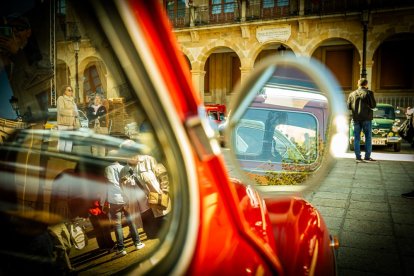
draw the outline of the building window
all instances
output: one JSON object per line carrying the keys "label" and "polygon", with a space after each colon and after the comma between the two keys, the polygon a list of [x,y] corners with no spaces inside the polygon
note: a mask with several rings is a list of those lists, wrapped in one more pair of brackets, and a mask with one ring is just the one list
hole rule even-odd
{"label": "building window", "polygon": [[97,69],[95,65],[92,65],[85,70],[84,75],[85,76],[84,83],[84,93],[85,97],[94,93],[98,91],[102,91],[102,84]]}
{"label": "building window", "polygon": [[211,13],[214,15],[216,15],[224,13],[234,13],[235,9],[235,4],[234,0],[212,0],[211,3]]}
{"label": "building window", "polygon": [[56,6],[57,12],[57,14],[62,15],[66,15],[66,0],[58,0],[57,3],[57,8]]}
{"label": "building window", "polygon": [[170,1],[165,1],[165,6],[167,13],[168,16],[174,27],[184,27],[186,24],[186,11],[188,7],[188,0],[172,0]]}
{"label": "building window", "polygon": [[284,7],[289,5],[289,0],[263,0],[263,8],[269,8],[280,7]]}
{"label": "building window", "polygon": [[185,16],[186,2],[185,0],[174,0],[170,1],[167,1],[166,3],[166,7],[167,13],[170,19],[181,18]]}

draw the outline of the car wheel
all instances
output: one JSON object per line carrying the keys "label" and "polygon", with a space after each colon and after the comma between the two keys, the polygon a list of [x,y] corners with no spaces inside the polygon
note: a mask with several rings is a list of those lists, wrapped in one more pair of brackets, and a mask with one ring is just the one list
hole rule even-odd
{"label": "car wheel", "polygon": [[400,152],[401,148],[401,143],[398,143],[394,144],[394,152]]}

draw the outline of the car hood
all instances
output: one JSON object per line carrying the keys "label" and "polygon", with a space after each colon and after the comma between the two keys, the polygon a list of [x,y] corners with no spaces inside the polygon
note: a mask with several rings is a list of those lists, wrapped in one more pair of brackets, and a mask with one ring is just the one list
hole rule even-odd
{"label": "car hood", "polygon": [[391,119],[378,118],[374,118],[372,122],[372,127],[375,128],[391,128],[395,121]]}

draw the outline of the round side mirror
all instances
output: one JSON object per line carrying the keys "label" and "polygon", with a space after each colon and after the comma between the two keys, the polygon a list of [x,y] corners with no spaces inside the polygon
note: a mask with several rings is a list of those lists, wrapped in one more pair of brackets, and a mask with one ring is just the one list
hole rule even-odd
{"label": "round side mirror", "polygon": [[331,157],[345,152],[348,144],[348,112],[346,108],[344,95],[331,73],[316,61],[289,56],[270,58],[257,65],[248,79],[235,91],[230,107],[230,115],[227,121],[224,138],[226,144],[230,149],[230,158],[233,162],[235,168],[229,173],[234,177],[238,178],[244,183],[254,185],[259,190],[265,192],[264,196],[272,196],[286,192],[300,192],[310,188],[319,183],[331,165]]}

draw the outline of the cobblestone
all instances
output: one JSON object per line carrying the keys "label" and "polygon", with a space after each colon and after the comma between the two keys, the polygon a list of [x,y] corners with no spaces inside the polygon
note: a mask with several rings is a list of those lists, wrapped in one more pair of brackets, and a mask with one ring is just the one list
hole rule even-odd
{"label": "cobblestone", "polygon": [[401,194],[414,190],[414,161],[396,161],[380,160],[374,163],[357,163],[348,156],[348,158],[339,158],[321,186],[306,197],[321,213],[331,233],[338,236],[340,243],[337,256],[338,276],[359,275],[414,275],[411,266],[414,261],[414,200],[402,198]]}

